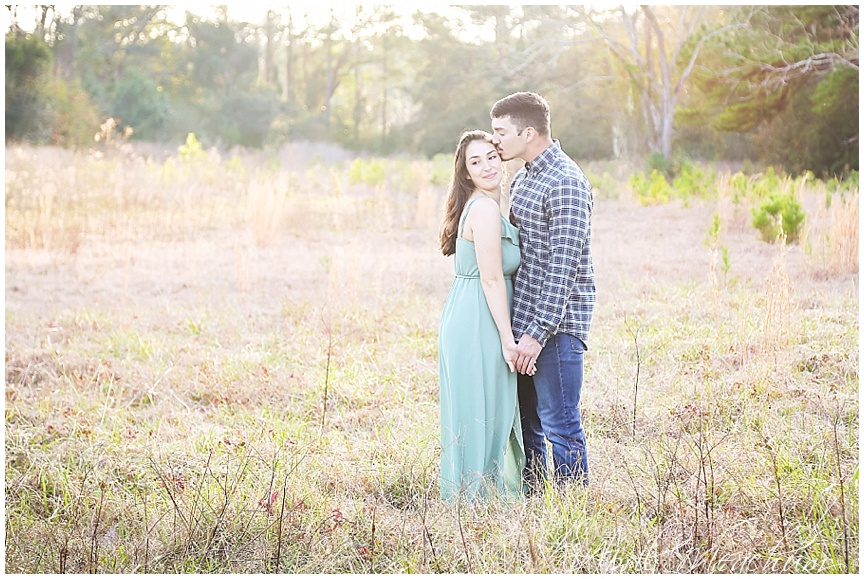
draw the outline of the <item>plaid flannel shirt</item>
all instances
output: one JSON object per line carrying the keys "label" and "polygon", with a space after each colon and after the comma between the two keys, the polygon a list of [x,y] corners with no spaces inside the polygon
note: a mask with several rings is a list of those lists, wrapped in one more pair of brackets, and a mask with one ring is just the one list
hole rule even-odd
{"label": "plaid flannel shirt", "polygon": [[578,165],[561,150],[559,142],[555,140],[553,144],[516,174],[511,185],[511,222],[519,228],[522,255],[514,286],[513,315],[513,332],[516,340],[526,332],[544,345],[551,336],[562,332],[579,337],[586,345],[596,298],[591,242],[591,219],[593,200],[590,183]]}

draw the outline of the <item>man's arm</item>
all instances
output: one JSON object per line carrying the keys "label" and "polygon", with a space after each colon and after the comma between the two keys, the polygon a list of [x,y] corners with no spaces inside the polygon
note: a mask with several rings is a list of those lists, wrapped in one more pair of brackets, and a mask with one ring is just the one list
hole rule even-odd
{"label": "man's arm", "polygon": [[535,339],[542,347],[560,324],[565,314],[567,300],[572,293],[575,284],[582,251],[590,233],[590,222],[593,203],[589,183],[583,178],[566,177],[552,189],[547,201],[550,216],[549,231],[549,261],[545,265],[545,273],[535,312],[535,317],[525,332]]}

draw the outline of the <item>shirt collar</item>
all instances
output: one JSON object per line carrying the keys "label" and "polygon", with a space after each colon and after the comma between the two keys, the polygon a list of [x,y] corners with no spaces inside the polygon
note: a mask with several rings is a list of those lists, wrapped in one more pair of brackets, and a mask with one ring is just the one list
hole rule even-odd
{"label": "shirt collar", "polygon": [[536,172],[541,171],[555,159],[560,151],[560,144],[557,139],[553,139],[553,143],[541,153],[531,162],[526,162],[525,165],[526,172],[530,174]]}

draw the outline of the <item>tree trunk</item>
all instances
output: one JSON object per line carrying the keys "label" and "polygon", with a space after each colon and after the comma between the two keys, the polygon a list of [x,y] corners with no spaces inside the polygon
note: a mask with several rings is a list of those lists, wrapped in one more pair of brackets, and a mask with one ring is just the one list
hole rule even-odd
{"label": "tree trunk", "polygon": [[275,13],[271,10],[267,11],[265,26],[265,35],[266,39],[264,61],[264,80],[265,84],[270,84],[276,82],[276,77],[274,59]]}
{"label": "tree trunk", "polygon": [[326,78],[325,107],[325,116],[327,129],[330,130],[330,108],[332,80],[332,28],[328,29],[327,42]]}
{"label": "tree trunk", "polygon": [[301,44],[302,48],[302,53],[300,61],[301,65],[301,86],[304,92],[301,93],[302,103],[308,106],[317,105],[317,99],[315,95],[310,94],[308,79],[308,69],[307,64],[309,61],[309,44],[305,42]]}
{"label": "tree trunk", "polygon": [[383,93],[382,98],[381,121],[381,143],[382,151],[384,150],[386,142],[387,128],[387,114],[388,82],[387,43],[387,38],[385,35],[382,39],[382,55],[383,53],[382,63]]}
{"label": "tree trunk", "polygon": [[[362,104],[361,83],[361,79],[359,58],[358,58],[354,68],[355,72],[355,95],[354,118],[354,139],[355,143],[359,143],[359,128],[362,118]],[[359,51],[355,43],[355,51]]]}
{"label": "tree trunk", "polygon": [[77,39],[78,22],[82,15],[82,10],[81,6],[75,6],[72,11],[71,22],[65,22],[62,20],[58,20],[57,25],[57,33],[58,39],[61,33],[64,39],[55,42],[54,51],[55,58],[54,63],[55,76],[67,80],[74,76],[78,40]]}
{"label": "tree trunk", "polygon": [[[659,70],[659,83],[657,77],[657,73],[652,69],[650,73],[655,85],[654,92],[656,104],[659,109],[656,130],[659,151],[668,159],[671,154],[671,147],[673,132],[673,124],[676,100],[671,78],[672,74],[671,68],[675,65],[667,50],[663,30],[659,24],[653,11],[649,6],[642,6],[645,17],[646,39],[653,36],[656,46],[657,63]],[[679,17],[683,23],[684,14],[679,12]]]}
{"label": "tree trunk", "polygon": [[293,52],[294,48],[293,44],[294,40],[293,33],[293,20],[289,11],[288,25],[286,30],[287,36],[287,61],[286,68],[285,91],[284,95],[285,99],[289,104],[294,102],[295,98],[294,81],[294,71],[293,67],[294,61],[294,57]]}
{"label": "tree trunk", "polygon": [[[659,7],[643,6],[631,13],[622,7],[618,9],[627,39],[624,43],[609,33],[599,19],[588,16],[584,21],[596,31],[600,37],[606,41],[611,53],[621,61],[632,86],[637,90],[647,133],[647,144],[651,150],[670,157],[674,132],[674,118],[679,92],[693,69],[702,42],[716,31],[700,36],[696,29],[702,18],[702,8],[678,7],[677,20],[671,17],[657,18],[654,10],[661,11]],[[695,38],[697,42],[689,63],[679,63],[679,57],[683,48]],[[666,47],[665,32],[672,32],[674,39],[671,50]],[[681,64],[686,64],[680,73],[675,69]],[[637,24],[641,14],[642,28]]]}

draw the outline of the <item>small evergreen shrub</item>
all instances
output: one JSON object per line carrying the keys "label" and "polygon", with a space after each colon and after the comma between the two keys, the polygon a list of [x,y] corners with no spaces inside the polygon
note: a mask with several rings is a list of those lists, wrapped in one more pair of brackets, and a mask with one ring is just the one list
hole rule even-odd
{"label": "small evergreen shrub", "polygon": [[672,170],[672,166],[670,160],[665,157],[662,152],[656,151],[650,154],[647,161],[649,167],[652,171],[657,171],[664,174],[671,174]]}
{"label": "small evergreen shrub", "polygon": [[192,162],[202,160],[206,154],[201,143],[197,139],[195,133],[190,132],[187,136],[185,144],[178,146],[178,152],[180,159],[184,162]]}
{"label": "small evergreen shrub", "polygon": [[773,167],[768,167],[765,173],[752,180],[751,191],[753,198],[759,200],[768,198],[775,194],[783,189],[783,182],[786,178],[785,174],[781,176],[777,175]]}
{"label": "small evergreen shrub", "polygon": [[599,174],[593,174],[589,179],[591,186],[593,195],[595,199],[618,199],[619,195],[619,185],[615,178],[605,171]]}
{"label": "small evergreen shrub", "polygon": [[432,185],[447,186],[451,177],[452,167],[453,163],[452,154],[447,154],[441,153],[436,155],[432,159],[432,168],[430,182]]}
{"label": "small evergreen shrub", "polygon": [[647,178],[640,172],[634,173],[629,180],[629,184],[636,198],[640,204],[647,205],[654,205],[666,203],[674,196],[674,191],[665,178],[662,173],[655,169],[651,173]]}
{"label": "small evergreen shrub", "polygon": [[730,184],[733,190],[733,200],[736,204],[747,197],[750,190],[752,179],[742,172],[737,172],[730,178]]}
{"label": "small evergreen shrub", "polygon": [[380,185],[384,183],[386,171],[384,161],[379,159],[375,159],[365,160],[361,158],[356,158],[351,164],[349,168],[349,177],[351,185],[361,183],[371,185]]}
{"label": "small evergreen shrub", "polygon": [[798,239],[800,227],[805,218],[801,205],[793,195],[775,193],[770,195],[769,199],[761,204],[758,208],[753,208],[753,226],[760,231],[763,241],[774,242],[779,238],[781,231],[785,234],[787,242],[793,242]]}
{"label": "small evergreen shrub", "polygon": [[713,172],[707,172],[699,167],[688,162],[681,165],[679,173],[672,182],[672,186],[677,196],[682,199],[686,200],[692,197],[700,198],[700,199],[712,197],[716,192],[714,185],[715,179]]}
{"label": "small evergreen shrub", "polygon": [[840,183],[838,189],[844,192],[859,191],[859,172],[853,169]]}

